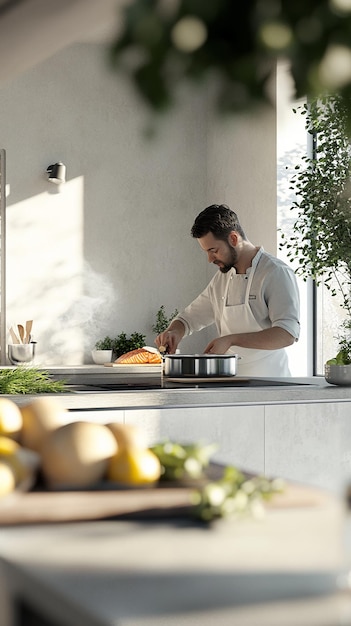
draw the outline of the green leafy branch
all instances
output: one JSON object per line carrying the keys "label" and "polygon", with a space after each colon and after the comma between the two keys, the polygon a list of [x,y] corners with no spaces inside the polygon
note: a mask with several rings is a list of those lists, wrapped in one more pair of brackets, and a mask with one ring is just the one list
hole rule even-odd
{"label": "green leafy branch", "polygon": [[153,332],[158,335],[167,329],[172,319],[178,315],[178,311],[176,308],[173,312],[168,318],[166,315],[165,306],[162,304],[156,314],[156,321],[152,328]]}
{"label": "green leafy branch", "polygon": [[223,477],[219,480],[210,482],[200,489],[194,492],[193,497],[194,508],[193,515],[205,522],[210,522],[223,517],[237,518],[248,515],[258,518],[264,517],[264,509],[263,502],[272,498],[275,494],[282,493],[285,487],[284,481],[280,479],[275,479],[271,480],[263,476],[246,477],[235,466],[227,466],[224,470]]}
{"label": "green leafy branch", "polygon": [[274,495],[283,491],[285,486],[281,479],[271,480],[263,476],[246,476],[234,466],[225,466],[222,475],[218,480],[207,481],[206,476],[206,469],[209,465],[211,456],[218,448],[217,444],[181,444],[177,442],[165,441],[154,445],[150,448],[160,460],[162,471],[160,481],[190,481],[195,480],[199,487],[192,492],[192,515],[198,519],[208,523],[224,517],[234,518],[245,515],[251,515],[255,517],[262,517],[264,513],[263,503]]}
{"label": "green leafy branch", "polygon": [[180,83],[206,84],[214,78],[214,108],[221,113],[245,110],[262,101],[270,101],[269,82],[275,74],[276,61],[283,57],[288,61],[296,99],[305,96],[313,97],[333,89],[339,93],[349,111],[349,131],[351,132],[351,103],[350,99],[351,77],[334,71],[350,53],[351,14],[347,3],[334,3],[327,0],[314,0],[295,2],[291,0],[248,2],[237,3],[232,0],[180,0],[176,2],[155,0],[130,0],[123,10],[122,25],[109,48],[109,58],[113,69],[124,71],[151,110],[162,112],[176,102]]}
{"label": "green leafy branch", "polygon": [[308,105],[301,106],[296,111],[306,116],[305,126],[308,133],[312,135],[314,143],[314,154],[310,157],[303,157],[304,164],[295,166],[295,173],[290,182],[290,189],[295,192],[296,198],[291,209],[298,214],[293,227],[293,234],[288,237],[283,233],[280,248],[285,248],[291,261],[297,262],[297,273],[305,280],[310,277],[318,284],[322,281],[334,296],[338,291],[342,296],[342,306],[350,317],[351,313],[351,190],[350,182],[351,164],[351,153],[347,130],[347,111],[341,98],[335,95],[314,100]]}

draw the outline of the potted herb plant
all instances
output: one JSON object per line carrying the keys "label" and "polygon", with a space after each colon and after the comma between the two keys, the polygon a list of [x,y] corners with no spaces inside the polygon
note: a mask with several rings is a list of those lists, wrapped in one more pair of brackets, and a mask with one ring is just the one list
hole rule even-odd
{"label": "potted herb plant", "polygon": [[[291,188],[296,192],[296,199],[291,209],[297,212],[292,235],[286,237],[282,232],[280,248],[285,248],[291,261],[297,261],[297,273],[305,280],[310,277],[318,284],[323,283],[333,296],[339,296],[341,305],[345,315],[337,337],[338,345],[337,354],[325,364],[326,379],[330,382],[337,383],[339,375],[342,384],[351,384],[351,185],[350,178],[351,168],[350,131],[346,108],[341,98],[337,94],[316,99],[298,108],[300,113],[305,115],[305,128],[312,135],[313,147],[312,155],[304,157],[304,164],[295,166],[295,173],[291,181]],[[341,366],[346,369],[337,369]]]}
{"label": "potted herb plant", "polygon": [[106,363],[111,362],[113,354],[113,340],[108,336],[104,337],[106,338],[96,341],[94,349],[92,351],[92,356],[94,363],[98,364],[102,364]]}
{"label": "potted herb plant", "polygon": [[94,350],[92,350],[92,356],[95,363],[102,364],[109,362],[116,359],[123,354],[132,350],[143,347],[145,344],[145,335],[138,332],[134,332],[129,336],[124,332],[122,332],[114,338],[107,336],[104,339],[96,341]]}

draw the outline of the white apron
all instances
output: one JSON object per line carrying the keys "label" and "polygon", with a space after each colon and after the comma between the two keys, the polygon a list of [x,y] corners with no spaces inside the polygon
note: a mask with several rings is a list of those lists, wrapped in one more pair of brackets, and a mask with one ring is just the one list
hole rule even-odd
{"label": "white apron", "polygon": [[[231,346],[226,354],[237,354],[241,357],[238,361],[237,373],[239,376],[288,377],[291,375],[289,370],[287,355],[285,349],[267,350],[244,348],[237,346]],[[264,330],[256,320],[251,310],[249,303],[249,295],[252,282],[257,263],[252,267],[247,280],[244,303],[238,305],[228,306],[227,303],[230,280],[228,282],[225,295],[223,301],[223,308],[221,321],[220,336],[234,334],[254,332]],[[257,254],[257,261],[262,253],[261,249]]]}

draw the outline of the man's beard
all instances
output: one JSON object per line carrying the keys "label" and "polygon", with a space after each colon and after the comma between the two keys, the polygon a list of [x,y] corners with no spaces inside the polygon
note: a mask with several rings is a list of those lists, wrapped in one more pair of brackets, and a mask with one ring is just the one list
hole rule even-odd
{"label": "man's beard", "polygon": [[229,271],[234,267],[237,262],[237,255],[236,250],[227,244],[228,246],[228,256],[230,259],[230,261],[224,264],[223,267],[219,266],[218,265],[219,269],[222,273],[226,273]]}

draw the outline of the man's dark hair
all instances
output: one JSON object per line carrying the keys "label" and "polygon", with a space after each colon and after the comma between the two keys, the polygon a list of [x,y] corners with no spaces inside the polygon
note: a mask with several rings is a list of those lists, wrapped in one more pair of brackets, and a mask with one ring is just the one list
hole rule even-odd
{"label": "man's dark hair", "polygon": [[246,236],[241,226],[236,213],[224,204],[219,205],[213,204],[204,209],[196,218],[191,230],[191,234],[193,237],[198,239],[206,235],[210,232],[218,239],[227,241],[228,236],[231,231],[236,231],[246,241]]}

